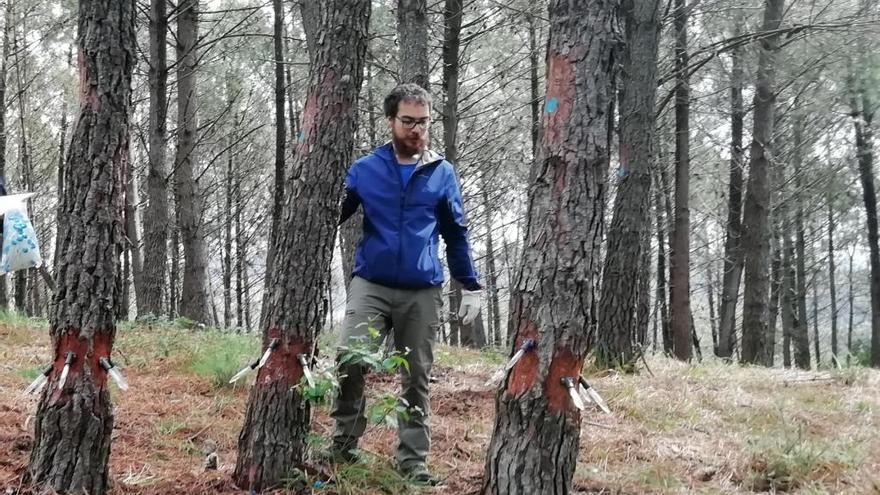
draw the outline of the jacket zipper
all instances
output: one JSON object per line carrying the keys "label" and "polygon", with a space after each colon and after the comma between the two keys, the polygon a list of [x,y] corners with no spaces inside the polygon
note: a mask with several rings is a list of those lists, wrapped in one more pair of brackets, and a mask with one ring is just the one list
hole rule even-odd
{"label": "jacket zipper", "polygon": [[400,191],[400,200],[398,230],[398,248],[397,265],[395,268],[395,281],[398,286],[400,283],[400,267],[402,263],[403,235],[403,230],[404,210],[406,201],[406,197],[416,173],[428,166],[430,164],[422,164],[421,166],[417,163],[406,186],[403,185],[398,168],[399,166],[396,156],[392,155],[393,165],[392,163],[393,174],[397,181]]}

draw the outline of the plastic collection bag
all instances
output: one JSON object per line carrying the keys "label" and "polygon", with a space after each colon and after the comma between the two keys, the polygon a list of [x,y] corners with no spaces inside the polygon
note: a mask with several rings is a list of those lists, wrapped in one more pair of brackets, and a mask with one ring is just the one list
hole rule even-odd
{"label": "plastic collection bag", "polygon": [[33,195],[33,193],[27,193],[0,197],[0,214],[4,215],[2,255],[0,259],[0,273],[7,273],[18,270],[41,266],[42,262],[36,233],[28,217],[25,201]]}

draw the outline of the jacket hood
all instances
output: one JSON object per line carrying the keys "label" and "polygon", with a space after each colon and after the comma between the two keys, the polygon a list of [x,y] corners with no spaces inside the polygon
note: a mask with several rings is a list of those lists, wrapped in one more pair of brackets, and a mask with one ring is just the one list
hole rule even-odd
{"label": "jacket hood", "polygon": [[[441,154],[433,150],[427,149],[422,152],[419,160],[416,164],[416,168],[420,168],[424,166],[433,165],[443,161],[446,158]],[[375,154],[388,161],[394,162],[395,161],[392,142],[390,141],[375,149]]]}

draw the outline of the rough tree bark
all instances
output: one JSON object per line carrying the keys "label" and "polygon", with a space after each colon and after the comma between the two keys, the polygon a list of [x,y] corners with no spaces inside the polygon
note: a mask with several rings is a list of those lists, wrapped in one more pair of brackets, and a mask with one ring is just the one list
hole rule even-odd
{"label": "rough tree bark", "polygon": [[483,203],[486,219],[486,292],[488,293],[489,325],[491,340],[495,347],[504,347],[504,341],[502,337],[500,309],[498,291],[498,276],[496,260],[494,232],[492,220],[494,207],[490,204],[488,186],[485,175],[483,173],[481,188]]}
{"label": "rough tree bark", "polygon": [[148,201],[143,219],[144,266],[151,267],[143,273],[142,286],[137,297],[138,316],[152,315],[159,316],[163,314],[163,299],[166,282],[167,245],[169,228],[168,181],[168,168],[166,163],[167,115],[167,52],[166,41],[168,26],[166,0],[151,0],[149,22],[149,40],[150,59],[148,71],[149,99],[149,142],[147,184],[146,183]]}
{"label": "rough tree bark", "polygon": [[370,0],[336,0],[315,5],[315,18],[304,15],[305,23],[312,23],[317,39],[303,114],[302,139],[298,145],[283,215],[276,244],[276,256],[271,281],[263,332],[263,347],[278,338],[280,344],[260,370],[249,398],[245,422],[238,441],[238,457],[233,477],[236,484],[243,489],[259,491],[278,486],[305,454],[311,409],[296,387],[303,373],[296,355],[303,353],[311,355],[316,336],[326,317],[324,298],[329,282],[329,270],[336,234],[341,186],[349,155],[338,151],[352,149],[358,94],[361,86],[363,65],[366,52]]}
{"label": "rough tree bark", "polygon": [[[742,245],[748,247],[744,254],[744,282],[742,342],[740,359],[744,363],[759,363],[766,342],[768,310],[770,259],[768,224],[770,193],[768,174],[770,163],[770,144],[773,131],[775,98],[774,85],[779,38],[779,34],[770,34],[761,40],[754,100],[754,112],[748,183],[744,207]],[[766,0],[762,28],[763,32],[774,32],[781,24],[784,0]]]}
{"label": "rough tree bark", "polygon": [[870,254],[871,334],[871,367],[880,368],[880,232],[878,232],[877,205],[873,166],[873,132],[872,123],[875,109],[864,86],[864,82],[860,80],[852,90],[851,103],[852,120],[855,135],[857,159],[867,220],[868,234],[868,241]]}
{"label": "rough tree bark", "polygon": [[427,14],[427,0],[397,0],[397,12],[400,56],[399,79],[401,83],[414,83],[430,91],[429,80],[428,39],[429,28]]}
{"label": "rough tree bark", "polygon": [[796,287],[795,249],[791,231],[791,221],[787,212],[782,221],[782,234],[783,244],[781,297],[783,337],[783,366],[787,368],[792,365],[792,340],[799,332],[799,326],[803,324],[798,317]]}
{"label": "rough tree bark", "polygon": [[691,333],[689,244],[690,230],[689,196],[689,94],[687,36],[688,8],[685,0],[675,0],[675,11],[674,22],[676,35],[675,54],[676,79],[675,96],[675,203],[673,230],[670,243],[670,324],[673,340],[673,355],[680,360],[690,360],[693,337]]}
{"label": "rough tree bark", "polygon": [[[285,198],[285,178],[286,174],[285,155],[285,145],[286,137],[284,107],[285,103],[284,48],[282,35],[284,15],[282,0],[273,0],[273,41],[275,62],[274,67],[275,82],[274,93],[275,115],[275,150],[273,196],[273,202],[266,263],[266,274],[272,273],[274,269],[274,261],[277,254],[276,247]],[[261,310],[261,320],[265,318],[267,309],[266,304],[268,299],[264,298]],[[265,288],[268,289],[271,280],[269,276],[265,277]]]}
{"label": "rough tree bark", "polygon": [[[444,154],[447,160],[453,163],[457,162],[458,102],[459,76],[460,64],[459,56],[460,44],[460,32],[463,13],[462,8],[463,0],[444,0],[444,40],[442,52],[443,64],[442,78],[445,97],[443,103],[443,132]],[[461,284],[452,278],[449,285],[449,341],[450,345],[471,344],[473,340],[465,333],[470,329],[465,329],[459,323],[458,314],[461,298]],[[405,67],[401,60],[401,68]],[[402,0],[401,5],[408,1]]]}
{"label": "rough tree bark", "polygon": [[[721,302],[719,318],[719,342],[717,356],[728,359],[732,358],[736,343],[736,312],[743,267],[743,251],[741,242],[742,228],[743,157],[743,124],[745,112],[743,102],[743,80],[742,49],[737,46],[731,50],[731,61],[732,65],[730,81],[731,123],[731,153],[728,192],[728,216],[727,220]],[[734,32],[734,36],[741,35],[743,19],[742,13],[737,13]]]}
{"label": "rough tree bark", "polygon": [[622,87],[620,91],[620,167],[617,174],[619,181],[614,203],[613,217],[607,235],[607,254],[604,261],[601,294],[598,311],[597,344],[597,359],[601,366],[631,368],[640,353],[639,305],[646,286],[642,281],[650,266],[644,266],[644,253],[649,251],[651,171],[654,165],[655,98],[657,83],[657,56],[660,31],[659,16],[659,2],[655,0],[624,0],[620,6],[625,28],[626,45],[622,51],[623,59]]}
{"label": "rough tree bark", "polygon": [[[134,168],[129,157],[126,161],[127,166],[124,172],[125,189],[124,210],[124,222],[126,250],[126,258],[130,264],[130,273],[135,291],[135,306],[142,297],[143,279],[143,264],[141,254],[139,232],[137,226],[137,209],[135,205],[138,201],[138,194]],[[129,319],[130,304],[127,297],[130,292],[129,277],[124,275],[123,289],[124,301],[120,313],[121,319]]]}
{"label": "rough tree bark", "polygon": [[[18,29],[12,27],[12,47],[16,79],[16,98],[18,109],[19,136],[18,151],[20,163],[20,185],[22,193],[33,190],[32,175],[31,151],[28,139],[28,129],[24,118],[30,113],[27,106],[29,98],[28,85],[29,76],[27,72],[28,65],[26,43],[19,39]],[[32,269],[16,271],[13,276],[14,284],[14,304],[15,310],[32,317],[31,308],[27,307],[26,299],[29,283],[28,276]],[[34,215],[32,204],[28,201],[27,208],[28,216],[36,227],[38,220]],[[26,32],[26,27],[22,26],[22,31]],[[31,277],[31,282],[35,281]]]}
{"label": "rough tree bark", "polygon": [[[460,60],[460,35],[463,12],[463,0],[446,0],[444,8],[443,84],[445,91],[443,113],[444,151],[446,159],[453,163],[457,163],[458,155],[457,143],[458,131],[458,103]],[[453,279],[450,284],[449,309],[450,319],[449,324],[451,336],[458,336],[457,344],[482,349],[486,344],[486,335],[482,311],[470,326],[460,325],[457,314],[460,306],[462,285]],[[458,171],[460,181],[465,182],[465,175],[459,166]],[[406,66],[402,60],[402,68]],[[418,60],[413,58],[413,64]],[[413,42],[420,42],[419,38]],[[402,0],[401,5],[407,1]]]}
{"label": "rough tree bark", "polygon": [[804,369],[810,369],[809,332],[807,314],[807,301],[805,234],[803,198],[802,162],[803,156],[803,136],[804,126],[803,115],[794,117],[793,128],[793,146],[792,155],[795,192],[792,199],[796,202],[795,221],[796,279],[796,295],[798,318],[799,325],[794,327],[795,332],[792,336],[794,344],[794,357],[796,367]]}
{"label": "rough tree bark", "polygon": [[775,228],[771,239],[771,251],[772,255],[771,266],[771,288],[770,292],[769,309],[768,336],[773,345],[767,346],[767,351],[765,354],[765,364],[768,366],[773,366],[775,357],[775,344],[777,336],[777,324],[780,306],[782,286],[782,243],[780,234],[781,228],[774,217]]}
{"label": "rough tree bark", "polygon": [[[227,150],[226,167],[224,178],[224,197],[225,201],[223,231],[222,277],[223,291],[223,325],[227,328],[233,327],[232,290],[233,266],[233,226],[236,213],[236,209],[240,209],[241,205],[235,203],[235,178],[236,174],[235,155],[236,150],[232,147]],[[236,141],[238,133],[239,112],[233,112],[232,126],[228,140],[230,144]],[[234,97],[230,89],[231,81],[231,75],[227,75],[227,103],[230,109],[234,107]]]}
{"label": "rough tree bark", "polygon": [[211,325],[212,320],[207,274],[207,248],[202,225],[203,198],[196,174],[197,158],[196,145],[198,129],[197,115],[196,72],[197,63],[198,17],[199,0],[181,0],[178,5],[179,13],[177,18],[178,30],[177,35],[178,135],[174,175],[174,188],[179,230],[184,252],[183,284],[181,288],[179,314],[193,321]]}
{"label": "rough tree bark", "polygon": [[[340,252],[342,257],[343,280],[347,294],[353,274],[354,264],[354,257],[357,245],[362,236],[363,224],[363,209],[358,209],[348,220],[340,226],[339,231]],[[379,145],[376,129],[374,108],[375,104],[372,77],[371,66],[367,61],[366,66],[366,77],[365,86],[367,87],[365,104],[367,108],[366,115],[360,114],[368,120],[366,124],[370,146],[374,147]],[[389,337],[389,345],[392,337]]]}
{"label": "rough tree bark", "polygon": [[849,254],[848,285],[848,307],[849,311],[848,320],[847,343],[847,366],[851,365],[851,359],[853,351],[852,340],[854,321],[854,302],[853,279],[853,266],[854,250],[851,250]]}
{"label": "rough tree bark", "polygon": [[550,33],[547,50],[546,93],[539,151],[532,165],[524,243],[518,278],[511,302],[510,329],[516,349],[530,338],[537,344],[512,368],[497,395],[495,425],[486,460],[482,494],[570,494],[580,435],[580,415],[561,380],[568,376],[576,381],[593,338],[600,246],[609,151],[607,140],[608,113],[614,97],[615,54],[621,41],[617,19],[619,6],[616,1],[602,2],[553,0],[549,8]]}
{"label": "rough tree bark", "polygon": [[[132,70],[135,64],[135,2],[125,0],[79,0],[78,61],[80,79],[80,111],[73,133],[65,171],[65,190],[60,205],[63,221],[59,224],[61,253],[54,299],[56,310],[51,321],[51,333],[54,350],[53,368],[37,409],[33,445],[28,472],[33,481],[59,492],[100,495],[106,492],[108,484],[108,461],[113,423],[112,407],[107,389],[107,375],[98,360],[110,356],[116,331],[114,320],[122,296],[118,276],[123,245],[122,207],[124,162],[127,158]],[[75,354],[64,388],[58,389],[59,377],[69,351]]]}
{"label": "rough tree bark", "polygon": [[531,130],[532,154],[533,160],[537,155],[537,150],[539,145],[540,117],[541,96],[539,90],[539,49],[538,44],[537,21],[536,16],[534,12],[530,12],[527,16],[528,20],[529,38],[530,98],[531,123],[530,130]]}
{"label": "rough tree bark", "polygon": [[242,179],[240,170],[237,164],[234,170],[235,180],[233,195],[236,207],[234,216],[235,230],[235,254],[236,300],[236,324],[240,328],[250,332],[250,318],[246,306],[248,299],[246,295],[249,290],[247,274],[247,244],[246,239],[247,233],[242,224],[243,201],[241,187]]}
{"label": "rough tree bark", "polygon": [[[668,223],[664,199],[666,195],[665,166],[659,159],[657,167],[659,172],[655,174],[655,185],[654,190],[655,209],[657,213],[656,224],[657,245],[656,302],[660,327],[660,337],[664,354],[671,354],[672,348],[672,341],[669,328],[667,289],[667,256],[666,243],[668,238],[667,231]],[[655,335],[655,347],[658,340]]]}
{"label": "rough tree bark", "polygon": [[840,364],[838,344],[838,308],[837,304],[836,271],[834,236],[834,199],[829,195],[828,200],[828,263],[829,285],[831,312],[831,353],[832,365],[839,368]]}
{"label": "rough tree bark", "polygon": [[[13,25],[12,19],[14,2],[10,0],[6,2],[3,35],[2,62],[0,60],[0,183],[4,188],[8,187],[6,180],[6,147],[7,143],[6,122],[6,82],[8,62],[10,55],[10,31]],[[4,310],[8,309],[8,297],[7,282],[8,278],[5,273],[0,275],[0,310]],[[2,229],[0,229],[0,241],[2,241]]]}

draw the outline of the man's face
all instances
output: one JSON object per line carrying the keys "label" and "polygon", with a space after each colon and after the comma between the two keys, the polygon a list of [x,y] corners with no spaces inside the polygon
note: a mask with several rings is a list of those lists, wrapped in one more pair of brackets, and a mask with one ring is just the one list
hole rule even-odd
{"label": "man's face", "polygon": [[428,140],[428,129],[430,125],[430,107],[421,103],[405,101],[399,102],[397,116],[387,120],[391,130],[393,143],[398,154],[405,156],[413,156],[419,154],[427,148]]}

